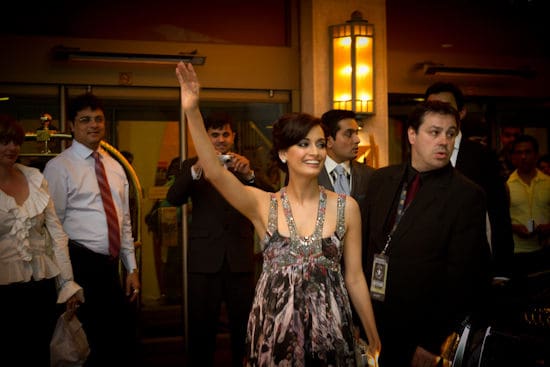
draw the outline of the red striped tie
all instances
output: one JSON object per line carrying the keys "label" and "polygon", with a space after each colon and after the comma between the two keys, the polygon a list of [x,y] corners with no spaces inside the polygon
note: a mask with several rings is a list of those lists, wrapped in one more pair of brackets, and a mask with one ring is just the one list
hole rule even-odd
{"label": "red striped tie", "polygon": [[108,229],[109,247],[109,251],[112,257],[117,258],[120,250],[120,233],[118,219],[115,207],[113,201],[108,181],[103,163],[101,162],[99,153],[95,150],[92,154],[95,161],[95,168],[96,176],[100,190],[107,221]]}

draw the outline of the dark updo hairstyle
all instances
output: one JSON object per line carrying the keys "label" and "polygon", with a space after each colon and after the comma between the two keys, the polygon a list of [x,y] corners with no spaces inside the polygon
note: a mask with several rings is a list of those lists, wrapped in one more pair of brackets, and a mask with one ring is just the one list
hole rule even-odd
{"label": "dark updo hairstyle", "polygon": [[285,150],[303,140],[312,128],[318,125],[322,127],[325,137],[327,136],[327,130],[320,118],[318,118],[306,113],[287,113],[274,122],[272,132],[272,138],[273,146],[271,152],[272,158],[276,161],[278,165],[284,172],[288,172],[287,165],[280,160],[279,153],[281,150]]}
{"label": "dark updo hairstyle", "polygon": [[0,115],[0,143],[8,145],[11,141],[15,144],[20,146],[24,141],[25,137],[25,133],[23,128],[16,119],[8,115]]}

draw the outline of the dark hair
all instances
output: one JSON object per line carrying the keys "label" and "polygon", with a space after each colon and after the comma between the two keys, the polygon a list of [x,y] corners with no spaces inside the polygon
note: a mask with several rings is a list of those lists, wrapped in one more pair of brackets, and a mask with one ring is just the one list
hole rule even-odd
{"label": "dark hair", "polygon": [[424,96],[426,101],[430,95],[446,92],[448,92],[453,95],[457,105],[457,108],[459,112],[463,109],[464,105],[464,96],[461,90],[455,84],[448,82],[436,82],[429,87],[426,91]]}
{"label": "dark hair", "polygon": [[537,164],[538,167],[542,162],[550,164],[550,154],[547,153],[539,157]]}
{"label": "dark hair", "polygon": [[515,150],[517,145],[521,143],[531,143],[533,148],[534,152],[538,154],[539,152],[539,146],[538,142],[536,138],[530,135],[525,134],[521,134],[523,135],[520,135],[512,142],[510,152],[514,153]]}
{"label": "dark hair", "polygon": [[232,118],[228,114],[222,113],[216,112],[218,113],[213,113],[203,118],[206,130],[213,129],[222,129],[225,125],[229,125],[232,131],[235,131],[233,124]]}
{"label": "dark hair", "polygon": [[458,128],[460,124],[460,119],[458,111],[448,103],[440,101],[426,101],[421,103],[415,107],[409,116],[407,123],[407,129],[410,127],[414,129],[417,133],[419,128],[424,121],[426,114],[431,113],[437,113],[443,115],[449,115],[454,117]]}
{"label": "dark hair", "polygon": [[25,137],[25,133],[23,128],[17,120],[11,116],[7,115],[0,115],[0,144],[8,144],[11,142],[19,146],[23,144]]}
{"label": "dark hair", "polygon": [[272,138],[273,146],[271,150],[272,157],[283,171],[287,173],[287,167],[279,158],[279,151],[288,149],[290,147],[296,144],[301,140],[305,138],[311,129],[316,126],[321,126],[326,137],[327,133],[326,128],[322,123],[321,119],[306,113],[286,113],[273,123]]}
{"label": "dark hair", "polygon": [[68,120],[74,122],[76,116],[80,111],[84,109],[89,108],[93,111],[98,110],[105,112],[102,101],[96,96],[89,92],[78,96],[73,99],[70,103],[68,111]]}
{"label": "dark hair", "polygon": [[356,119],[356,115],[354,111],[346,110],[333,109],[326,112],[321,116],[321,120],[326,127],[328,134],[328,136],[335,138],[338,131],[340,129],[339,122],[344,119]]}

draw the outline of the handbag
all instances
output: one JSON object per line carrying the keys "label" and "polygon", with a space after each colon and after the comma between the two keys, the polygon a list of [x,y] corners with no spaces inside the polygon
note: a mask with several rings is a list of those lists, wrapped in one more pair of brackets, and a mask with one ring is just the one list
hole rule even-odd
{"label": "handbag", "polygon": [[88,341],[85,333],[80,322],[74,313],[64,312],[58,319],[50,344],[50,353],[51,367],[77,367],[82,366],[88,357],[90,352]]}

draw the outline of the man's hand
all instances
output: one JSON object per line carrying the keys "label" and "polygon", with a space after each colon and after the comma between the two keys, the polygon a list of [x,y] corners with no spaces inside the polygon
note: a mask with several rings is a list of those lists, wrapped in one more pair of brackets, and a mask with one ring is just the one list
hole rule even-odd
{"label": "man's hand", "polygon": [[130,297],[130,302],[133,302],[138,298],[141,286],[140,287],[139,276],[137,270],[133,270],[135,271],[128,273],[127,277],[126,278],[126,296]]}
{"label": "man's hand", "polygon": [[227,167],[238,174],[241,178],[247,181],[251,180],[254,176],[253,175],[253,171],[250,166],[250,161],[244,156],[235,153],[231,153],[232,159],[227,163]]}
{"label": "man's hand", "polygon": [[513,224],[512,227],[513,232],[521,238],[527,238],[531,236],[532,235],[527,228],[527,227],[521,224]]}

